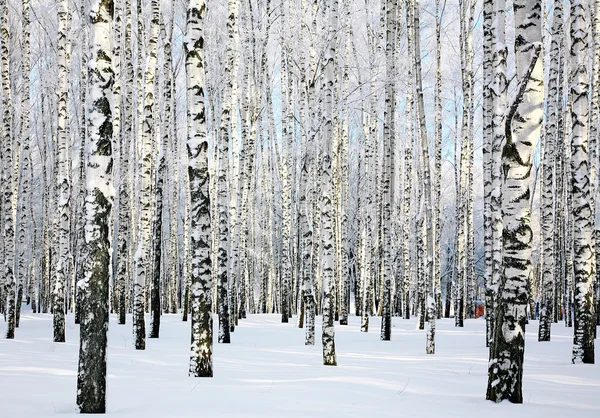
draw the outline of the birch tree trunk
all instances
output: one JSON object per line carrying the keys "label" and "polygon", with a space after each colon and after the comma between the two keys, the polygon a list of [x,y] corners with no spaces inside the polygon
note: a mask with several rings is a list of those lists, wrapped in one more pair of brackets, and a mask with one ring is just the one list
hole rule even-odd
{"label": "birch tree trunk", "polygon": [[398,4],[396,0],[386,0],[385,6],[386,20],[386,46],[385,50],[386,62],[385,97],[384,128],[383,136],[384,144],[384,161],[383,180],[384,184],[383,195],[383,264],[384,288],[382,306],[382,319],[380,340],[385,341],[391,340],[392,316],[391,296],[392,292],[392,204],[394,197],[395,182],[393,172],[393,159],[395,147],[395,127],[394,123],[395,105],[395,74],[394,53],[395,47],[397,14]]}
{"label": "birch tree trunk", "polygon": [[426,244],[426,252],[425,256],[426,260],[426,266],[424,274],[425,280],[425,285],[428,290],[427,299],[427,304],[429,324],[427,332],[427,341],[426,350],[427,354],[435,354],[435,328],[436,312],[435,301],[436,283],[434,257],[434,224],[432,194],[429,151],[429,143],[427,135],[427,128],[425,118],[425,111],[423,95],[423,89],[421,65],[420,40],[420,7],[419,0],[414,0],[414,31],[415,53],[414,63],[417,94],[417,104],[420,132],[423,174],[424,186],[422,191],[424,195],[424,206],[426,222]]}
{"label": "birch tree trunk", "polygon": [[283,179],[282,190],[283,195],[282,200],[283,223],[282,230],[282,323],[287,323],[292,310],[290,304],[292,297],[292,222],[291,218],[292,212],[292,171],[291,158],[293,151],[293,134],[291,120],[293,110],[290,109],[291,95],[288,82],[290,76],[288,66],[289,53],[287,44],[288,40],[289,11],[286,7],[287,2],[282,0],[281,4],[282,22],[280,39],[281,57],[281,75],[282,117],[282,175]]}
{"label": "birch tree trunk", "polygon": [[411,269],[410,256],[410,234],[412,183],[412,170],[413,150],[412,146],[413,136],[413,114],[414,110],[413,79],[413,39],[412,22],[410,10],[410,0],[405,0],[405,17],[407,29],[408,56],[409,62],[407,75],[408,77],[408,83],[406,103],[406,133],[404,153],[404,205],[403,224],[404,246],[404,271],[403,288],[405,302],[404,305],[404,319],[410,319],[410,273]]}
{"label": "birch tree trunk", "polygon": [[534,151],[539,137],[543,115],[544,82],[543,59],[540,55],[542,38],[541,17],[541,0],[520,0],[514,2],[515,26],[515,46],[518,86],[517,94],[506,119],[506,144],[503,149],[502,160],[504,178],[502,207],[503,221],[503,273],[499,288],[494,340],[488,370],[488,386],[486,398],[495,402],[507,400],[513,403],[523,403],[522,386],[527,296],[527,280],[532,273],[531,258],[533,232],[531,228],[529,200],[531,194],[529,181]]}
{"label": "birch tree trunk", "polygon": [[106,353],[109,315],[108,306],[109,271],[111,232],[109,227],[114,193],[112,173],[112,131],[111,98],[113,79],[111,59],[112,51],[111,40],[113,0],[102,0],[93,4],[89,12],[90,26],[89,110],[88,129],[89,134],[88,163],[86,169],[86,242],[88,259],[85,277],[79,284],[79,290],[82,294],[79,359],[77,383],[77,404],[81,413],[106,413]]}
{"label": "birch tree trunk", "polygon": [[239,152],[240,140],[238,131],[239,127],[238,118],[239,107],[238,98],[238,78],[240,57],[238,52],[240,43],[238,26],[239,0],[230,0],[229,5],[228,30],[229,42],[228,47],[233,52],[228,57],[231,68],[231,106],[230,110],[231,118],[232,156],[233,162],[229,176],[230,180],[230,187],[232,197],[229,209],[230,211],[229,217],[231,234],[230,249],[231,256],[229,274],[231,278],[228,282],[229,286],[229,322],[230,331],[233,332],[238,322],[238,309],[239,267],[239,249],[240,241],[238,236],[239,226],[239,217],[238,208],[241,201],[239,175],[240,163]]}
{"label": "birch tree trunk", "polygon": [[540,303],[538,341],[550,341],[551,335],[551,325],[553,314],[555,281],[554,276],[555,271],[554,264],[555,257],[554,252],[554,197],[555,189],[553,179],[555,141],[559,134],[558,129],[558,120],[559,104],[563,101],[558,95],[559,72],[563,69],[559,68],[560,42],[563,20],[562,1],[554,1],[554,14],[552,28],[552,37],[550,47],[550,61],[547,104],[547,114],[545,132],[543,171],[541,235],[542,247],[542,256],[541,299]]}
{"label": "birch tree trunk", "polygon": [[445,9],[446,1],[436,0],[436,23],[435,28],[436,50],[436,65],[435,106],[435,175],[434,190],[432,198],[435,205],[434,213],[435,221],[434,263],[435,269],[435,276],[433,280],[435,284],[434,294],[436,307],[436,315],[439,320],[442,316],[441,279],[441,233],[442,229],[441,222],[441,191],[442,177],[443,117],[442,73],[442,46],[441,33],[443,17],[443,9]]}
{"label": "birch tree trunk", "polygon": [[187,34],[185,43],[188,101],[188,136],[187,145],[189,166],[188,170],[191,199],[190,213],[191,221],[191,275],[192,279],[191,300],[192,319],[191,332],[191,352],[189,374],[195,377],[213,377],[212,358],[212,300],[211,295],[212,287],[210,235],[210,209],[208,155],[208,140],[206,130],[205,101],[204,46],[204,17],[206,13],[206,4],[204,0],[189,0],[187,11]]}
{"label": "birch tree trunk", "polygon": [[[30,0],[22,0],[22,31],[23,41],[22,45],[23,63],[23,83],[21,101],[21,119],[20,142],[23,148],[22,155],[22,170],[19,177],[19,182],[21,186],[19,208],[20,221],[19,222],[18,255],[16,270],[17,277],[26,277],[28,268],[26,265],[27,239],[28,234],[27,223],[29,217],[33,231],[33,242],[35,242],[36,231],[33,216],[27,214],[32,209],[31,200],[31,178],[33,174],[30,151],[30,75],[31,71],[30,34]],[[30,275],[29,280],[30,284],[26,289],[26,294],[31,300],[32,311],[36,311],[36,299],[31,291],[32,282],[35,282],[35,277]],[[15,314],[15,326],[19,327],[20,310],[19,295],[23,286],[23,280],[19,280],[17,300],[17,308]],[[2,311],[3,299],[2,290],[0,290],[0,311]],[[36,255],[35,251],[32,254],[32,260]],[[0,288],[3,285],[0,280]]]}
{"label": "birch tree trunk", "polygon": [[323,364],[331,366],[337,365],[335,349],[334,316],[335,302],[333,290],[333,284],[335,279],[334,268],[334,228],[332,203],[333,191],[332,160],[334,99],[333,100],[335,79],[334,72],[334,62],[336,54],[336,38],[338,14],[338,0],[328,0],[326,6],[329,21],[327,38],[328,44],[323,61],[324,83],[323,88],[324,92],[323,133],[324,149],[322,166],[323,170],[321,177],[322,182],[321,213],[321,244],[323,251],[323,323],[322,330]]}
{"label": "birch tree trunk", "polygon": [[81,50],[80,79],[80,106],[79,125],[80,140],[79,163],[79,188],[76,200],[77,208],[77,243],[79,244],[77,248],[75,264],[76,272],[75,276],[76,284],[76,305],[74,322],[79,325],[81,311],[80,307],[81,303],[81,296],[78,283],[85,278],[86,254],[87,248],[85,244],[85,218],[86,181],[87,133],[87,107],[88,71],[87,67],[88,59],[88,50],[89,38],[88,33],[89,27],[86,21],[86,8],[83,0],[80,2],[80,11],[82,18],[80,24],[81,38]]}
{"label": "birch tree trunk", "polygon": [[492,192],[492,171],[491,167],[492,157],[493,123],[493,63],[494,35],[493,31],[494,9],[494,0],[485,0],[483,6],[483,30],[484,36],[483,55],[483,76],[484,80],[483,97],[483,157],[484,189],[484,275],[485,291],[486,321],[486,348],[493,344],[491,319],[493,299],[491,286],[493,273],[492,250],[491,204]]}
{"label": "birch tree trunk", "polygon": [[229,163],[229,132],[231,120],[232,98],[233,85],[236,74],[232,73],[236,51],[234,51],[234,31],[236,27],[235,22],[237,11],[237,5],[235,0],[229,0],[228,39],[226,52],[227,60],[225,67],[225,86],[223,97],[218,155],[218,162],[217,187],[219,236],[218,240],[217,277],[217,301],[219,321],[219,329],[218,342],[225,343],[230,343],[230,330],[228,284],[229,214],[229,189],[228,185]]}
{"label": "birch tree trunk", "polygon": [[[132,219],[130,197],[129,191],[131,186],[129,173],[131,138],[135,137],[133,118],[134,120],[133,95],[134,73],[133,65],[125,65],[126,70],[124,74],[125,82],[124,120],[122,132],[120,136],[120,152],[119,173],[120,177],[119,192],[119,221],[117,263],[117,279],[119,324],[126,324],[127,306],[126,302],[127,284],[130,272],[129,259],[131,232],[130,226]],[[125,35],[124,39],[125,51],[124,62],[132,63],[132,23],[131,0],[125,0]]]}
{"label": "birch tree trunk", "polygon": [[15,236],[14,226],[15,220],[15,212],[13,190],[13,148],[12,125],[12,99],[10,77],[10,53],[9,49],[10,37],[8,20],[9,16],[7,0],[1,0],[0,5],[0,10],[2,21],[0,28],[1,45],[0,54],[2,81],[3,118],[2,123],[3,154],[2,159],[4,165],[3,169],[4,197],[2,208],[4,215],[4,255],[4,280],[6,284],[6,294],[7,298],[6,307],[7,324],[6,339],[14,339],[16,320],[16,280],[13,269],[14,264]]}
{"label": "birch tree trunk", "polygon": [[571,44],[570,57],[570,99],[572,103],[571,122],[571,182],[573,202],[572,212],[573,216],[573,225],[574,305],[575,320],[574,325],[574,341],[572,359],[572,363],[594,363],[594,352],[595,322],[593,302],[593,282],[595,275],[595,260],[593,236],[594,215],[591,207],[590,166],[588,154],[589,131],[588,118],[589,114],[587,64],[586,60],[588,49],[588,28],[586,22],[586,14],[585,1],[573,0],[571,4],[570,19],[571,24],[570,35]]}
{"label": "birch tree trunk", "polygon": [[[154,167],[154,153],[157,125],[155,118],[155,104],[157,56],[158,36],[160,28],[160,11],[159,0],[151,0],[150,35],[148,39],[148,56],[146,64],[144,94],[144,114],[142,138],[142,143],[145,148],[143,152],[144,164],[142,171],[142,194],[144,194],[142,202],[142,217],[140,231],[142,235],[143,256],[145,271],[144,282],[151,280],[150,306],[151,320],[149,338],[159,338],[161,307],[161,284],[162,232],[163,186],[163,176],[165,168],[164,160],[160,161],[164,156],[166,150],[162,148],[159,157],[159,168],[155,171]],[[154,208],[154,219],[151,219],[152,205],[151,195],[155,193]],[[156,175],[156,187],[152,187],[154,170]],[[142,347],[138,349],[145,349],[145,340]],[[148,171],[147,175],[144,171]]]}
{"label": "birch tree trunk", "polygon": [[67,28],[70,24],[67,20],[68,12],[68,0],[60,0],[58,6],[58,37],[57,48],[58,54],[57,58],[58,62],[58,131],[57,158],[58,172],[56,177],[58,193],[58,216],[59,220],[58,231],[58,258],[56,266],[56,276],[54,281],[53,302],[53,314],[54,342],[65,342],[65,291],[69,250],[70,206],[70,181],[69,158],[69,146],[67,125],[68,121],[67,109],[68,89],[68,70],[67,66],[68,42]]}
{"label": "birch tree trunk", "polygon": [[492,64],[493,71],[492,94],[492,132],[491,178],[492,186],[490,204],[490,213],[492,248],[492,275],[491,282],[487,288],[486,309],[490,318],[490,331],[488,335],[491,348],[493,346],[497,308],[498,288],[502,274],[502,251],[503,247],[502,232],[503,228],[502,207],[503,185],[502,168],[502,151],[506,138],[507,82],[506,73],[507,61],[507,50],[505,42],[505,0],[495,0],[494,5],[493,34],[494,38]]}

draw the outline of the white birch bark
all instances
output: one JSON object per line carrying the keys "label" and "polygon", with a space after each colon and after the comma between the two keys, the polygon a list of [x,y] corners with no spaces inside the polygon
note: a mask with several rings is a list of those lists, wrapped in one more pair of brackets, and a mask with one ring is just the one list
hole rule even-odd
{"label": "white birch bark", "polygon": [[588,32],[585,1],[575,0],[571,2],[570,19],[571,24],[570,33],[570,99],[572,103],[571,122],[571,181],[573,204],[572,210],[573,218],[573,226],[574,308],[575,319],[574,324],[574,340],[572,358],[572,363],[594,363],[594,350],[595,318],[593,314],[593,282],[595,275],[595,259],[593,237],[593,224],[594,216],[590,202],[590,165],[588,152],[589,138],[589,130],[588,119],[589,115],[588,90],[589,89],[587,72]]}
{"label": "white birch bark", "polygon": [[487,399],[496,402],[507,400],[513,403],[523,403],[522,384],[527,297],[527,280],[532,273],[531,258],[533,232],[531,228],[529,199],[531,193],[529,180],[534,152],[540,134],[543,115],[544,83],[543,59],[540,55],[542,38],[541,17],[541,0],[520,0],[514,2],[515,26],[516,41],[515,46],[518,85],[517,94],[506,119],[506,144],[503,149],[502,160],[504,178],[502,207],[503,221],[503,274],[499,287],[497,312],[493,346],[489,362]]}
{"label": "white birch bark", "polygon": [[190,293],[192,317],[191,333],[192,337],[189,374],[196,377],[213,377],[212,360],[212,301],[211,294],[212,288],[210,234],[210,206],[208,160],[208,141],[206,129],[205,102],[204,43],[206,4],[204,0],[189,0],[187,11],[187,32],[184,44],[186,56],[186,79],[188,95],[188,136],[187,145],[189,166],[188,170],[191,199],[190,211],[191,223],[191,273],[192,288]]}
{"label": "white birch bark", "polygon": [[2,79],[2,99],[3,103],[2,130],[3,170],[4,174],[3,179],[4,189],[2,206],[4,223],[3,235],[4,249],[4,280],[6,284],[6,295],[7,299],[6,306],[7,323],[6,339],[14,339],[16,320],[16,295],[17,287],[14,272],[15,231],[14,229],[16,210],[13,206],[14,199],[13,192],[13,175],[14,171],[13,154],[12,120],[13,116],[12,107],[12,99],[10,77],[9,47],[10,39],[9,24],[8,20],[9,16],[7,0],[1,0],[0,5],[0,13],[2,21],[0,28],[1,45],[0,54],[0,60]]}
{"label": "white birch bark", "polygon": [[425,111],[423,95],[423,88],[421,62],[420,41],[420,7],[419,0],[414,0],[414,41],[415,55],[414,62],[417,96],[417,105],[420,133],[423,174],[424,183],[422,188],[425,220],[425,236],[426,240],[425,247],[425,269],[424,273],[425,285],[428,290],[427,297],[427,304],[429,323],[427,334],[426,354],[435,354],[435,322],[436,318],[435,305],[435,295],[436,283],[434,257],[434,223],[432,193],[430,168],[429,147],[425,117]]}
{"label": "white birch bark", "polygon": [[411,269],[410,256],[410,236],[412,184],[412,171],[413,149],[412,145],[413,137],[414,95],[413,78],[413,39],[412,20],[410,11],[410,0],[405,0],[405,17],[407,29],[408,57],[410,64],[407,71],[408,83],[406,102],[406,129],[404,153],[404,208],[403,221],[404,255],[404,273],[403,282],[404,304],[404,319],[410,319],[410,273]]}
{"label": "white birch bark", "polygon": [[395,145],[395,127],[394,123],[395,103],[395,68],[394,57],[398,3],[394,0],[386,0],[385,6],[386,22],[386,45],[385,52],[386,62],[385,95],[384,127],[383,134],[384,147],[383,194],[383,268],[384,284],[382,306],[381,340],[386,341],[391,340],[392,317],[392,303],[391,299],[392,291],[392,206],[395,184],[393,172],[393,160]]}
{"label": "white birch bark", "polygon": [[112,131],[111,98],[113,75],[111,60],[112,51],[111,38],[113,0],[102,0],[93,4],[89,12],[90,30],[90,45],[88,132],[89,132],[88,161],[86,168],[86,205],[85,210],[86,228],[85,242],[89,249],[85,276],[78,284],[82,297],[79,358],[77,385],[77,404],[81,413],[106,413],[106,356],[108,325],[108,295],[109,283],[111,232],[109,228],[114,194],[112,170]]}
{"label": "white birch bark", "polygon": [[558,75],[561,70],[558,66],[559,62],[561,29],[563,22],[562,1],[555,1],[552,29],[552,37],[550,47],[550,61],[547,103],[547,114],[544,138],[544,149],[543,172],[541,234],[542,252],[541,293],[538,341],[550,341],[551,335],[551,324],[553,316],[554,296],[554,288],[555,284],[554,275],[555,271],[554,264],[555,257],[554,252],[554,195],[555,189],[553,179],[554,163],[554,152],[558,135],[558,120],[559,104],[558,89],[559,79]]}
{"label": "white birch bark", "polygon": [[65,342],[65,291],[69,250],[70,206],[70,183],[69,154],[67,101],[68,97],[68,70],[67,66],[68,42],[67,28],[69,24],[67,20],[68,12],[68,0],[60,0],[58,7],[58,40],[57,44],[58,76],[57,103],[58,101],[57,156],[58,171],[56,177],[58,193],[58,253],[54,283],[53,300],[53,308],[54,342]]}
{"label": "white birch bark", "polygon": [[231,95],[234,74],[232,74],[234,54],[233,47],[233,36],[235,13],[234,1],[229,1],[228,38],[226,50],[225,79],[225,86],[221,111],[220,130],[218,141],[217,199],[218,211],[218,229],[217,284],[217,307],[219,323],[218,343],[230,343],[230,331],[228,285],[229,229],[229,186],[228,182],[229,166],[229,148],[231,113]]}
{"label": "white birch bark", "polygon": [[323,252],[323,323],[322,330],[323,364],[331,366],[337,365],[335,349],[334,314],[335,304],[333,290],[333,284],[335,279],[334,268],[334,228],[332,203],[333,193],[332,159],[333,143],[334,86],[335,80],[334,72],[335,66],[334,62],[336,54],[338,13],[338,0],[328,0],[326,13],[329,19],[327,36],[328,46],[325,52],[323,63],[324,80],[323,91],[324,89],[323,133],[324,151],[323,156],[321,182],[322,193],[321,202],[321,244]]}
{"label": "white birch bark", "polygon": [[[15,274],[20,278],[25,277],[28,269],[26,265],[27,240],[28,236],[27,221],[31,221],[30,226],[33,230],[33,243],[36,235],[35,221],[32,215],[27,213],[33,209],[31,193],[33,171],[31,165],[30,142],[30,75],[31,71],[30,22],[30,14],[31,6],[29,0],[23,0],[22,5],[23,69],[23,87],[21,102],[21,123],[20,142],[23,148],[22,155],[22,169],[19,180],[21,186],[20,197],[20,213],[18,247],[19,254]],[[31,290],[36,277],[30,274],[29,278],[30,284],[26,289],[28,297],[32,299],[31,307],[35,314],[37,298]],[[17,307],[15,321],[15,326],[19,327],[19,316],[20,308],[19,298],[17,295]],[[19,280],[18,295],[23,287],[23,280]],[[0,300],[0,311],[4,301]],[[0,289],[0,299],[3,293]],[[34,250],[32,257],[36,254]]]}
{"label": "white birch bark", "polygon": [[483,30],[484,34],[483,57],[483,76],[484,80],[483,97],[483,147],[484,201],[484,274],[485,296],[485,305],[488,310],[486,317],[486,347],[490,346],[493,342],[491,322],[491,309],[493,301],[491,288],[493,271],[492,254],[491,202],[492,185],[491,172],[493,129],[493,68],[492,64],[494,40],[493,25],[494,2],[490,0],[485,0],[483,7]]}
{"label": "white birch bark", "polygon": [[[132,219],[131,215],[130,190],[130,158],[131,138],[135,137],[134,124],[133,92],[134,74],[133,65],[126,65],[124,74],[125,84],[125,93],[123,114],[124,118],[123,128],[121,133],[119,171],[120,182],[119,187],[119,221],[117,261],[117,274],[118,302],[119,324],[126,324],[127,302],[127,284],[130,273],[129,259],[131,232],[130,224]],[[125,13],[124,60],[127,64],[132,62],[132,21],[131,0],[125,0]]]}
{"label": "white birch bark", "polygon": [[[141,135],[139,139],[141,146],[141,164],[139,174],[139,191],[140,195],[139,212],[140,219],[138,232],[137,247],[134,259],[134,294],[133,327],[135,348],[139,350],[145,350],[146,333],[144,316],[145,306],[145,290],[151,279],[150,256],[151,252],[152,188],[152,164],[153,154],[152,145],[155,133],[154,108],[155,101],[154,92],[154,87],[157,57],[157,48],[159,24],[158,19],[158,0],[152,0],[150,4],[151,8],[150,36],[148,41],[147,56],[144,73],[143,94],[143,110],[140,122]],[[141,14],[138,14],[138,26],[140,22]]]}

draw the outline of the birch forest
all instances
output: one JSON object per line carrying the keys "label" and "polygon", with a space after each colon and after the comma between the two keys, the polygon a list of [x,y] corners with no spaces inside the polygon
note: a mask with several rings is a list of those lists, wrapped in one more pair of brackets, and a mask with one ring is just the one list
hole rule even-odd
{"label": "birch forest", "polygon": [[[0,0],[0,303],[6,340],[0,346],[0,395],[9,399],[10,375],[3,376],[2,352],[21,341],[61,348],[75,344],[69,396],[82,414],[111,411],[112,345],[123,343],[107,336],[115,330],[127,337],[127,356],[142,361],[184,321],[185,327],[173,344],[186,350],[185,366],[176,365],[178,374],[218,379],[234,347],[267,324],[292,339],[286,346],[318,350],[318,365],[341,366],[318,371],[327,378],[350,361],[348,341],[376,340],[382,361],[404,367],[407,357],[390,347],[405,347],[409,330],[415,335],[421,367],[437,367],[435,357],[461,358],[463,347],[477,346],[481,369],[474,399],[528,403],[529,354],[563,343],[559,356],[565,375],[582,372],[600,386],[594,343],[600,321],[600,283],[596,252],[600,250],[600,209],[596,211],[600,132],[600,0]],[[36,321],[51,321],[33,340],[26,330]],[[304,364],[309,358],[291,355],[286,361]],[[588,399],[600,414],[600,400]],[[460,336],[479,329],[475,339]],[[350,352],[373,355],[357,346]],[[243,378],[245,365],[235,373]]]}

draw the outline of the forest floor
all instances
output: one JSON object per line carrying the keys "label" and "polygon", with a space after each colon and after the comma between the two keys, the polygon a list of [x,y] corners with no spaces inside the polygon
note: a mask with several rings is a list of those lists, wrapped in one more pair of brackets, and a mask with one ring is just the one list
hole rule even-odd
{"label": "forest floor", "polygon": [[[214,344],[214,379],[188,377],[190,322],[183,323],[178,315],[162,315],[160,339],[148,339],[145,352],[132,349],[131,316],[126,325],[118,325],[116,316],[111,314],[109,331],[107,399],[107,414],[111,416],[145,418],[213,417],[284,418],[320,416],[325,417],[478,417],[492,418],[545,417],[600,417],[600,365],[571,365],[572,330],[560,323],[552,325],[552,342],[537,343],[537,321],[532,321],[525,338],[524,405],[495,404],[485,400],[488,355],[484,343],[485,319],[467,320],[463,329],[455,328],[452,319],[437,321],[436,355],[425,355],[425,331],[415,330],[416,320],[393,319],[392,342],[379,341],[380,318],[371,318],[370,333],[359,332],[360,318],[351,317],[349,326],[336,326],[337,367],[322,366],[320,317],[316,320],[317,345],[304,346],[304,331],[295,327],[297,316],[288,324],[280,324],[280,315],[252,315],[241,321],[232,335],[232,344]],[[76,417],[76,381],[79,331],[70,314],[67,320],[67,343],[52,343],[52,316],[24,311],[14,340],[0,339],[0,414],[1,418],[67,416]],[[600,360],[600,350],[596,347],[596,358]],[[0,331],[6,327],[2,321]]]}

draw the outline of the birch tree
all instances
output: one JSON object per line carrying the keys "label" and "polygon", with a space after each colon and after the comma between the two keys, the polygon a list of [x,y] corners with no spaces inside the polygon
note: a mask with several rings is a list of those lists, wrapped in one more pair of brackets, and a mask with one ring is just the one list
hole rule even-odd
{"label": "birch tree", "polygon": [[493,122],[493,92],[492,88],[493,76],[493,69],[492,65],[494,37],[493,28],[494,4],[493,0],[485,0],[483,6],[483,33],[484,37],[483,54],[483,79],[484,84],[482,113],[483,119],[483,151],[484,193],[484,272],[485,294],[485,304],[488,311],[486,315],[486,347],[490,346],[493,342],[491,324],[491,310],[493,299],[491,292],[492,277],[493,273],[492,250],[491,210],[492,174],[491,166],[492,154]]}
{"label": "birch tree", "polygon": [[[133,95],[134,73],[133,65],[126,65],[123,76],[126,81],[124,85],[125,92],[124,97],[123,127],[120,135],[119,188],[119,200],[118,213],[119,219],[117,265],[117,275],[116,279],[118,292],[118,302],[119,324],[125,324],[127,311],[126,302],[126,286],[130,272],[129,259],[131,231],[130,225],[131,221],[130,185],[130,177],[129,172],[131,140],[134,136],[133,111]],[[124,60],[127,64],[132,62],[132,21],[131,0],[125,0],[125,12]]]}
{"label": "birch tree", "polygon": [[0,28],[1,45],[0,50],[0,60],[2,79],[2,97],[3,105],[2,126],[3,154],[2,159],[4,164],[3,171],[4,197],[3,195],[2,209],[4,213],[4,228],[3,232],[4,254],[4,280],[6,284],[6,295],[7,299],[6,306],[7,323],[6,339],[14,339],[16,320],[16,294],[17,286],[13,268],[14,263],[15,237],[14,225],[16,216],[14,204],[16,196],[13,196],[13,173],[14,169],[13,154],[13,144],[12,129],[13,109],[10,76],[10,55],[9,47],[10,39],[9,24],[8,20],[9,16],[7,0],[1,0],[0,5],[0,10],[2,22]]}
{"label": "birch tree", "polygon": [[550,47],[550,61],[547,104],[547,118],[544,139],[544,146],[542,204],[541,232],[543,264],[541,286],[542,286],[538,337],[538,341],[550,341],[550,332],[553,315],[555,281],[554,276],[555,271],[554,264],[555,257],[554,252],[554,195],[555,189],[553,181],[555,140],[559,137],[558,126],[558,114],[562,100],[558,95],[559,72],[562,70],[559,66],[561,27],[563,23],[562,2],[559,0],[554,2],[554,13],[552,27],[552,37]]}
{"label": "birch tree", "polygon": [[324,116],[323,139],[325,147],[323,157],[322,167],[321,228],[322,226],[321,243],[323,250],[323,325],[322,330],[323,364],[333,366],[337,365],[335,350],[334,331],[334,302],[333,285],[335,276],[334,271],[334,233],[332,200],[333,190],[332,161],[334,100],[334,84],[335,80],[334,71],[335,67],[334,62],[336,54],[336,37],[338,18],[338,0],[328,0],[326,5],[329,22],[327,35],[328,43],[323,62],[324,80]]}
{"label": "birch tree", "polygon": [[[143,100],[143,109],[141,123],[141,164],[139,172],[140,196],[140,204],[139,208],[140,216],[137,245],[135,256],[134,308],[133,312],[135,348],[144,351],[146,342],[144,313],[145,301],[145,289],[150,278],[151,266],[150,260],[151,248],[151,218],[152,164],[153,154],[152,145],[155,133],[154,108],[155,101],[154,90],[157,56],[157,48],[159,24],[158,0],[152,0],[150,4],[151,8],[150,34],[148,42],[148,56],[144,73]],[[156,300],[152,298],[152,307],[160,303],[160,298]],[[140,24],[141,14],[138,10],[138,25]],[[153,319],[157,321],[156,315],[153,309]],[[152,283],[153,287],[159,284]],[[153,296],[158,296],[155,292]]]}
{"label": "birch tree", "polygon": [[220,135],[218,149],[217,199],[218,203],[218,230],[217,289],[217,305],[219,320],[219,327],[218,342],[223,343],[230,343],[230,312],[228,290],[228,255],[230,238],[229,229],[229,187],[228,183],[229,165],[229,148],[232,101],[231,94],[233,90],[234,76],[233,67],[236,51],[234,51],[234,31],[236,27],[235,22],[237,11],[237,5],[235,0],[230,0],[229,4],[228,29],[228,38],[226,54],[227,61],[225,65],[225,87],[221,115]]}
{"label": "birch tree", "polygon": [[[19,234],[19,252],[17,270],[17,276],[25,276],[28,268],[26,257],[28,232],[27,221],[34,223],[31,194],[33,171],[31,162],[30,145],[30,111],[31,101],[30,84],[31,62],[30,17],[31,8],[30,0],[23,0],[22,7],[23,64],[23,88],[21,102],[21,143],[23,147],[22,156],[22,170],[19,178],[21,187]],[[36,312],[36,301],[35,292],[32,288],[35,282],[35,278],[32,274],[29,278],[30,284],[26,291],[31,301],[31,306],[34,313]],[[16,310],[15,326],[19,327],[19,315],[20,309]],[[34,251],[35,255],[35,225],[34,228]],[[21,279],[18,292],[23,284]],[[17,307],[19,307],[19,300],[17,296]],[[2,298],[2,291],[0,291],[0,298]],[[30,262],[33,266],[34,260]]]}
{"label": "birch tree", "polygon": [[88,161],[86,168],[86,202],[85,211],[86,227],[85,244],[88,248],[88,259],[84,279],[78,283],[82,306],[77,384],[77,404],[81,413],[106,413],[106,356],[108,325],[109,251],[111,240],[111,235],[109,227],[113,200],[112,155],[112,130],[111,97],[113,78],[111,59],[112,52],[111,37],[113,4],[113,0],[102,0],[92,4],[89,15],[90,29],[90,46],[88,130],[89,134]]}
{"label": "birch tree", "polygon": [[205,0],[189,0],[187,8],[185,49],[186,69],[186,82],[188,94],[188,138],[187,143],[189,184],[191,199],[190,212],[191,222],[190,231],[191,241],[190,245],[191,257],[191,314],[192,318],[191,331],[191,350],[189,374],[195,377],[213,377],[212,356],[212,300],[211,296],[212,286],[211,266],[209,173],[208,168],[208,141],[206,129],[205,102],[204,41],[206,5]]}
{"label": "birch tree", "polygon": [[67,20],[68,10],[68,4],[66,0],[60,0],[58,4],[58,34],[57,57],[59,70],[58,91],[58,158],[57,187],[59,191],[58,202],[58,216],[59,220],[58,231],[58,261],[56,267],[56,276],[54,281],[53,304],[54,342],[65,342],[65,302],[64,298],[65,292],[69,247],[70,209],[70,193],[69,150],[67,126],[68,121],[67,110],[68,87],[67,80],[68,75],[67,60],[68,39],[67,30],[68,24]]}
{"label": "birch tree", "polygon": [[515,49],[518,85],[517,93],[506,119],[506,143],[503,148],[502,161],[504,180],[502,205],[503,223],[503,244],[502,277],[499,286],[495,330],[488,371],[488,386],[486,398],[495,402],[506,400],[515,403],[523,403],[522,385],[527,296],[527,280],[532,273],[531,258],[533,232],[531,227],[529,197],[531,192],[529,180],[534,152],[540,134],[543,115],[544,84],[543,60],[540,55],[542,38],[541,17],[541,0],[520,0],[513,3],[515,19]]}
{"label": "birch tree", "polygon": [[591,205],[590,164],[588,153],[589,132],[588,117],[589,108],[588,97],[588,81],[586,55],[588,48],[588,30],[586,18],[586,3],[580,0],[571,1],[570,20],[571,25],[570,32],[570,100],[572,104],[571,117],[571,177],[573,225],[574,306],[574,338],[572,363],[594,363],[594,351],[595,323],[593,303],[593,282],[595,274],[595,248],[593,242],[594,216]]}
{"label": "birch tree", "polygon": [[[165,203],[165,182],[167,174],[167,157],[169,153],[169,131],[170,127],[163,124],[159,127],[156,120],[153,127],[160,135],[161,140],[159,153],[156,158],[157,163],[155,171],[155,186],[153,190],[155,197],[152,240],[153,246],[151,252],[153,256],[151,272],[152,276],[151,305],[151,325],[150,338],[158,338],[160,330],[160,318],[163,308],[168,309],[169,305],[168,283],[162,281],[162,277],[167,277],[165,258],[163,254],[163,214]],[[157,1],[153,6],[151,24],[150,55],[156,50],[159,41],[158,33],[163,40],[163,61],[167,61],[170,45],[164,45],[164,41],[167,37],[163,18],[160,9],[160,5]],[[167,109],[164,110],[161,122],[166,118]],[[158,83],[155,83],[154,92],[159,92]],[[155,98],[156,107],[160,107],[160,101]],[[160,136],[155,133],[153,143],[157,143],[156,138]],[[164,74],[164,78],[171,78],[172,74]],[[163,96],[165,91],[168,86],[163,89]],[[156,42],[156,46],[151,43]]]}
{"label": "birch tree", "polygon": [[396,36],[397,8],[397,0],[386,0],[385,4],[386,22],[386,47],[385,51],[386,61],[385,100],[384,125],[384,155],[383,226],[383,242],[384,248],[383,261],[384,287],[381,332],[380,340],[387,341],[391,340],[392,316],[391,296],[392,292],[392,204],[394,197],[395,184],[393,170],[393,160],[395,145],[394,139],[395,135],[394,117],[395,109],[395,74],[394,53]]}
{"label": "birch tree", "polygon": [[419,0],[414,0],[414,10],[413,14],[414,22],[414,47],[415,51],[414,64],[414,69],[416,82],[417,104],[417,108],[420,132],[423,174],[424,186],[422,191],[423,195],[424,216],[426,220],[425,231],[426,247],[425,251],[426,267],[424,274],[425,278],[425,282],[428,289],[427,301],[429,322],[426,350],[427,354],[435,354],[435,322],[436,318],[435,301],[435,290],[436,286],[434,256],[434,224],[432,194],[429,151],[423,94],[422,70],[421,65],[420,19]]}

